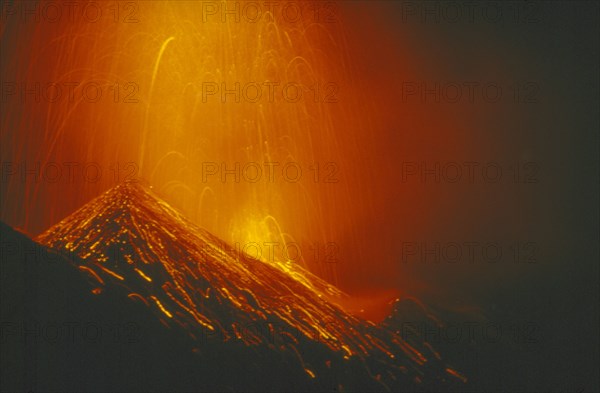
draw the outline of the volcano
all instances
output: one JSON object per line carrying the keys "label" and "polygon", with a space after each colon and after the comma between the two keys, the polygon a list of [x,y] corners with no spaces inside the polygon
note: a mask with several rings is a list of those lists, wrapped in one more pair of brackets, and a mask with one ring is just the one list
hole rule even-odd
{"label": "volcano", "polygon": [[[463,383],[464,377],[443,362],[430,345],[412,338],[410,343],[398,332],[351,315],[335,302],[344,295],[340,290],[298,266],[289,263],[258,260],[243,253],[190,221],[160,198],[145,183],[129,181],[110,189],[37,237],[36,241],[64,257],[88,284],[89,293],[95,298],[136,305],[134,312],[152,316],[185,353],[178,359],[190,373],[188,389],[267,390],[317,390],[322,391],[427,389]],[[163,345],[164,336],[151,339],[149,345]]]}

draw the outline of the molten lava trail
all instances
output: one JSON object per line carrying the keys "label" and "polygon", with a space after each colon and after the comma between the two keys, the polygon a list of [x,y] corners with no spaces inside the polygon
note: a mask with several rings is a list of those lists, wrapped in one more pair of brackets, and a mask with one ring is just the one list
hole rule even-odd
{"label": "molten lava trail", "polygon": [[[429,378],[439,381],[464,379],[458,372],[449,367],[442,368],[433,349],[426,343],[409,343],[398,334],[348,314],[335,301],[345,295],[339,290],[300,267],[254,259],[242,253],[207,231],[195,225],[157,196],[147,187],[137,182],[126,182],[104,193],[37,237],[40,243],[67,254],[80,261],[80,270],[90,278],[93,293],[98,294],[120,288],[128,294],[128,301],[139,301],[153,309],[165,325],[184,329],[200,351],[207,335],[221,338],[224,342],[239,341],[248,346],[265,346],[274,349],[296,352],[300,363],[310,378],[318,378],[323,370],[359,359],[373,379],[384,387],[403,381],[417,384]],[[303,346],[313,346],[318,349],[313,353],[303,350]],[[276,343],[273,335],[286,338]]]}

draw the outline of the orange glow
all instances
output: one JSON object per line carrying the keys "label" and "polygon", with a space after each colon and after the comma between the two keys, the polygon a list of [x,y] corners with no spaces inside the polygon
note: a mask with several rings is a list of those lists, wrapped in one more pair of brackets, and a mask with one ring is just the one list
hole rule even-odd
{"label": "orange glow", "polygon": [[152,282],[152,279],[145,274],[139,269],[138,268],[134,268],[135,271],[143,278],[147,281],[150,282]]}
{"label": "orange glow", "polygon": [[[119,280],[123,281],[124,279],[122,276],[104,267],[99,265],[98,267],[113,277]],[[85,256],[84,254],[84,258],[88,256],[90,256],[86,254]]]}
{"label": "orange glow", "polygon": [[[196,1],[140,1],[133,23],[117,23],[111,18],[102,18],[93,24],[80,19],[67,23],[31,25],[24,22],[2,26],[5,31],[32,29],[23,46],[31,49],[31,54],[17,52],[7,64],[5,80],[46,83],[74,84],[72,102],[63,100],[53,103],[8,97],[2,119],[3,140],[28,147],[1,153],[6,159],[40,164],[74,162],[88,168],[94,181],[85,181],[80,173],[74,180],[55,183],[26,180],[24,199],[14,192],[22,184],[19,175],[7,179],[8,200],[3,201],[3,219],[36,234],[103,191],[126,179],[143,178],[194,222],[242,249],[250,243],[260,246],[260,259],[303,267],[332,283],[348,289],[369,286],[363,265],[369,259],[389,281],[407,283],[408,278],[399,274],[392,245],[399,235],[419,233],[427,222],[426,195],[421,189],[408,190],[398,182],[399,160],[412,158],[425,150],[438,155],[451,148],[431,137],[440,129],[458,128],[451,115],[440,111],[433,120],[420,108],[398,105],[398,82],[404,78],[420,78],[408,54],[377,52],[371,42],[393,48],[388,32],[373,26],[357,29],[349,26],[369,24],[362,5],[339,3],[332,21],[316,19],[309,14],[294,22],[267,13],[254,24],[233,18],[207,17]],[[272,83],[302,87],[303,98],[295,102],[277,88],[272,99],[267,88]],[[91,102],[86,86],[98,86],[104,95],[96,102]],[[258,103],[247,98],[256,84],[265,89]],[[383,18],[385,13],[374,5],[368,8],[374,19]],[[223,95],[223,87],[234,90],[237,83],[246,93]],[[432,130],[413,132],[424,121]],[[373,61],[382,66],[381,70],[366,69]],[[258,170],[263,171],[259,181],[253,181]],[[384,133],[390,140],[372,137]],[[220,93],[207,94],[216,87]],[[40,145],[27,144],[39,139]],[[298,167],[302,174],[296,182]]]}
{"label": "orange glow", "polygon": [[467,382],[467,378],[455,370],[450,368],[446,368],[446,372],[451,375],[459,379],[463,382],[465,383]]}
{"label": "orange glow", "polygon": [[173,316],[162,304],[155,296],[151,296],[151,297],[155,302],[159,308],[167,317],[172,318]]}
{"label": "orange glow", "polygon": [[93,270],[86,266],[79,266],[79,269],[88,273],[94,277],[100,284],[104,284],[104,280]]}
{"label": "orange glow", "polygon": [[307,368],[305,368],[305,370],[307,373],[311,378],[315,378],[316,377],[314,373],[314,372]]}

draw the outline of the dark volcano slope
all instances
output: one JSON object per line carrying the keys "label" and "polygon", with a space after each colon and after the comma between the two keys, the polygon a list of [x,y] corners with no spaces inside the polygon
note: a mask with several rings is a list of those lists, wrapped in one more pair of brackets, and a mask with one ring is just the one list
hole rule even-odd
{"label": "dark volcano slope", "polygon": [[237,253],[231,246],[187,220],[158,197],[146,186],[136,183],[126,183],[109,190],[36,238],[43,246],[2,225],[2,354],[3,390],[84,391],[191,391],[214,390],[241,391],[409,391],[449,389],[462,386],[463,377],[447,365],[432,348],[413,337],[410,343],[392,330],[354,317],[329,300],[341,295],[337,289],[298,267],[259,261]]}
{"label": "dark volcano slope", "polygon": [[73,262],[37,244],[0,222],[1,262],[0,288],[1,294],[1,372],[0,387],[2,391],[144,391],[189,390],[204,386],[209,389],[217,386],[206,385],[199,373],[193,373],[189,368],[197,362],[184,338],[162,325],[148,309],[132,302],[126,302],[118,291],[108,292],[101,297],[93,295],[88,284]]}
{"label": "dark volcano slope", "polygon": [[[1,265],[0,295],[1,345],[0,365],[1,369],[0,390],[4,392],[27,391],[54,391],[58,392],[107,391],[277,391],[316,391],[327,389],[300,370],[297,364],[290,365],[290,356],[274,356],[276,352],[232,342],[223,343],[222,337],[207,335],[201,343],[203,351],[193,351],[192,339],[181,329],[165,326],[147,306],[128,299],[126,291],[116,286],[99,295],[94,295],[86,277],[77,267],[83,262],[72,256],[61,255],[34,242],[0,221]],[[358,380],[369,376],[357,375]]]}

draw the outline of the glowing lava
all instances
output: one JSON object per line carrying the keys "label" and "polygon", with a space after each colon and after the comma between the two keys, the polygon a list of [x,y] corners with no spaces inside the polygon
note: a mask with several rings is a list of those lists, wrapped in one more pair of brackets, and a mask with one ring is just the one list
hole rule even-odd
{"label": "glowing lava", "polygon": [[224,341],[238,340],[250,346],[274,344],[273,335],[287,338],[277,343],[280,349],[286,348],[298,354],[301,363],[311,378],[317,378],[326,367],[323,362],[342,362],[358,358],[381,387],[418,382],[424,379],[437,382],[451,380],[456,371],[441,373],[434,351],[422,343],[410,344],[400,335],[350,315],[330,300],[343,296],[339,290],[298,266],[291,269],[283,264],[260,261],[243,254],[207,231],[196,226],[138,182],[127,182],[112,189],[92,201],[38,237],[39,242],[81,261],[80,269],[88,275],[94,292],[100,296],[115,287],[125,288],[130,299],[141,301],[153,309],[166,325],[181,327],[201,348],[208,334],[216,335]]}

